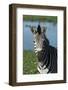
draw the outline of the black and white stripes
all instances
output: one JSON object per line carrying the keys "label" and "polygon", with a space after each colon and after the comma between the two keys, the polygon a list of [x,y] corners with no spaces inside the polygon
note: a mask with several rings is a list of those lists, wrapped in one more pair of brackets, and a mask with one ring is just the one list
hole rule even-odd
{"label": "black and white stripes", "polygon": [[39,72],[39,73],[43,74],[52,73],[57,73],[57,49],[54,47],[50,46],[49,41],[46,37],[45,32],[45,30],[42,30],[44,29],[39,26],[41,25],[38,25],[37,31],[33,31],[35,30],[32,28],[32,32],[34,37],[34,42],[33,40],[34,44],[34,50],[36,55],[38,59],[38,63],[37,68]]}
{"label": "black and white stripes", "polygon": [[36,53],[38,60],[38,64],[37,68],[40,73],[57,73],[57,52],[56,48],[53,47],[48,44],[46,46],[45,43],[46,45],[45,41],[44,41],[42,50],[38,50],[35,43],[34,42],[35,52]]}

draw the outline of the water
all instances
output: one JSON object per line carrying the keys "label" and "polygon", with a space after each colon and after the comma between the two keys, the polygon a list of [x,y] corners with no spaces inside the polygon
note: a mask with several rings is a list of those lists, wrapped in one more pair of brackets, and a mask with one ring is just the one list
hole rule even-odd
{"label": "water", "polygon": [[[26,27],[26,25],[32,25],[37,27],[39,23],[38,22],[38,21],[31,22],[29,21],[24,21],[24,31],[23,29],[24,35],[24,41],[23,39],[24,49],[27,50],[32,50],[33,48],[33,37],[32,32],[31,32],[29,27]],[[45,25],[46,29],[47,27],[46,31],[46,35],[50,43],[50,45],[55,46],[53,47],[57,47],[57,24],[53,22],[41,22],[40,25]]]}

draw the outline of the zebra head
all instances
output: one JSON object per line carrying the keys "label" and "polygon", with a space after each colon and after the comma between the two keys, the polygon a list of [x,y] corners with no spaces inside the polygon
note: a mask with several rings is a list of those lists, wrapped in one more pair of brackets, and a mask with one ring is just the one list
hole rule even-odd
{"label": "zebra head", "polygon": [[33,38],[34,45],[34,49],[36,54],[38,53],[36,52],[42,51],[44,46],[44,41],[46,41],[45,35],[45,31],[46,31],[45,27],[41,27],[39,24],[37,28],[33,27],[31,29],[32,34],[33,32],[33,36],[34,40]]}

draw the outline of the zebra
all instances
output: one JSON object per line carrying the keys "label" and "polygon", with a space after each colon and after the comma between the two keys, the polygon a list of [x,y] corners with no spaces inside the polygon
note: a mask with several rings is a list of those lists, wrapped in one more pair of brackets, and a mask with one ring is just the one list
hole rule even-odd
{"label": "zebra", "polygon": [[46,28],[45,27],[41,27],[39,24],[37,28],[32,26],[31,27],[31,31],[33,35],[34,41],[33,39],[34,46],[34,50],[36,55],[38,59],[37,69],[41,75],[42,74],[55,73],[57,73],[57,49],[54,47],[50,45],[49,41],[46,36],[45,34],[46,32]]}

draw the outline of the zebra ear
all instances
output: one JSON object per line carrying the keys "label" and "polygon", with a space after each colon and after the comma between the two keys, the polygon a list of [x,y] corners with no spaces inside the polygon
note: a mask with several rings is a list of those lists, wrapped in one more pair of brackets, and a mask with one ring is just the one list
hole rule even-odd
{"label": "zebra ear", "polygon": [[36,28],[37,27],[31,27],[31,31],[34,35],[35,34],[37,33]]}
{"label": "zebra ear", "polygon": [[31,27],[31,31],[33,34],[34,30],[33,27]]}
{"label": "zebra ear", "polygon": [[46,32],[46,27],[42,27],[42,32]]}

